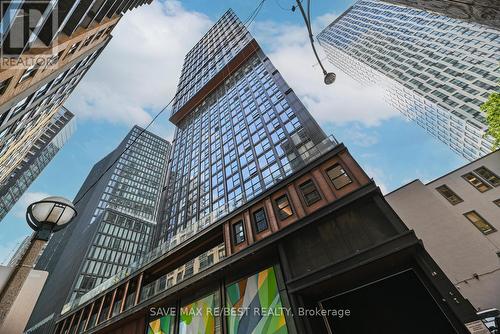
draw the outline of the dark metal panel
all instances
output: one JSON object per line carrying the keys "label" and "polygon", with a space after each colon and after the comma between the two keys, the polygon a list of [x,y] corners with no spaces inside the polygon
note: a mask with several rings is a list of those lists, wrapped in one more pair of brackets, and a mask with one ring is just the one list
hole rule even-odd
{"label": "dark metal panel", "polygon": [[116,14],[117,14],[121,15],[125,10],[126,7],[127,9],[128,4],[133,0],[123,0],[119,6],[116,12]]}
{"label": "dark metal panel", "polygon": [[38,39],[42,41],[46,45],[50,45],[56,36],[58,29],[63,23],[73,12],[77,8],[79,1],[75,2],[70,0],[59,0],[54,10],[58,13],[55,15],[49,15],[40,30],[38,34]]}
{"label": "dark metal panel", "polygon": [[95,18],[95,21],[100,23],[104,17],[105,17],[108,12],[119,0],[109,0],[105,2],[105,3],[99,10]]}
{"label": "dark metal panel", "polygon": [[91,7],[96,0],[81,0],[80,2],[64,26],[63,31],[66,35],[71,36],[78,27],[82,21],[86,16]]}
{"label": "dark metal panel", "polygon": [[106,14],[106,15],[108,18],[112,18],[115,13],[117,13],[118,9],[125,1],[126,0],[117,0],[111,7]]}
{"label": "dark metal panel", "polygon": [[87,14],[81,23],[82,28],[88,28],[93,21],[96,17],[101,8],[104,6],[107,1],[105,0],[96,0],[87,13]]}

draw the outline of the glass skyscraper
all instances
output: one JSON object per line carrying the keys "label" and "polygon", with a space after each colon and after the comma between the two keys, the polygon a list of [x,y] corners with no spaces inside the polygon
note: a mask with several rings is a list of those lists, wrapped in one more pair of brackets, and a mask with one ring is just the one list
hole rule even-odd
{"label": "glass skyscraper", "polygon": [[[304,157],[310,148],[326,139],[324,133],[270,61],[260,49],[246,28],[233,12],[228,10],[186,56],[170,120],[177,126],[173,148],[172,160],[166,199],[163,203],[164,211],[161,221],[164,228],[162,235],[167,239],[191,229],[192,225],[206,218],[213,219],[227,213],[256,196],[286,176],[291,174],[300,157]],[[238,68],[231,75],[227,74],[236,64]]]}
{"label": "glass skyscraper", "polygon": [[[38,325],[53,314],[58,314],[66,300],[72,300],[84,294],[149,252],[153,243],[160,200],[168,166],[168,157],[170,153],[170,143],[163,139],[135,125],[117,148],[96,164],[91,171],[75,198],[78,215],[68,228],[52,236],[36,267],[36,269],[49,271],[49,277],[28,325],[33,328],[32,333],[43,333],[48,328]],[[47,311],[48,300],[53,307]]]}
{"label": "glass skyscraper", "polygon": [[[117,148],[105,158],[106,164],[115,163],[112,167],[94,190],[100,197],[93,208],[92,217],[83,217],[86,221],[90,218],[89,224],[98,223],[98,227],[90,245],[83,245],[88,248],[75,283],[72,298],[78,297],[126,267],[135,260],[148,252],[152,243],[161,193],[165,180],[170,144],[162,138],[135,126]],[[124,153],[125,147],[129,147]],[[114,162],[119,155],[118,161]]]}
{"label": "glass skyscraper", "polygon": [[485,113],[480,110],[480,106],[492,92],[498,91],[500,51],[500,32],[492,28],[417,9],[390,4],[376,0],[363,0],[357,2],[320,33],[318,38],[332,64],[365,85],[383,86],[386,90],[386,98],[390,105],[467,159],[472,161],[492,151],[493,139],[485,133],[487,127]]}

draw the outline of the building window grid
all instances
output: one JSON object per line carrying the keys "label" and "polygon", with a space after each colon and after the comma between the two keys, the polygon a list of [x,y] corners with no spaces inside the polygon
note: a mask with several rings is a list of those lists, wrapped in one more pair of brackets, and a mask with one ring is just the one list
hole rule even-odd
{"label": "building window grid", "polygon": [[[365,1],[360,1],[349,14],[345,16],[336,24],[331,26],[321,33],[319,39],[327,50],[333,54],[335,53],[333,48],[329,45],[335,45],[340,49],[346,50],[350,54],[356,57],[367,52],[367,50],[359,51],[356,49],[355,38],[359,39],[359,34],[363,33],[368,28],[374,25],[378,28],[373,31],[373,34],[386,28],[378,21],[376,22],[366,21],[367,17],[366,12],[375,12],[378,14],[370,16],[373,19],[383,17],[384,22],[389,26],[394,23],[400,26],[408,26],[410,30],[414,28],[421,28],[418,26],[428,24],[425,22],[420,22],[413,27],[410,19],[402,19],[399,21],[387,17],[385,12],[381,9],[376,7],[373,2]],[[486,53],[493,57],[495,53],[494,49],[498,50],[498,47],[495,48],[494,45],[488,45],[489,41],[481,45],[490,49]],[[420,47],[428,47],[424,44],[431,42],[431,39],[423,39],[421,35],[416,37],[426,41],[423,43],[419,42],[414,44]],[[460,25],[466,26],[470,29],[479,29],[468,23],[458,23],[461,21],[454,20],[457,26]],[[460,48],[451,45],[449,48],[450,53],[457,54],[461,52]],[[410,50],[413,50],[413,54],[416,54],[417,50],[413,44],[401,43]],[[408,11],[404,15],[413,15],[418,16],[421,11]],[[489,64],[483,66],[490,66],[491,72],[494,72],[494,67],[496,67],[495,60]],[[473,66],[470,70],[484,77],[484,74],[480,74],[478,69]],[[387,14],[399,7],[393,6],[388,6]],[[472,82],[475,77],[467,73],[463,74],[469,76],[468,80]],[[463,64],[460,64],[461,68],[457,68],[457,72],[464,72]],[[447,28],[442,28],[445,30],[439,30],[440,35],[444,32],[449,35],[446,31]],[[480,101],[478,101],[475,106],[478,112]],[[378,54],[372,52],[369,56],[376,57]],[[472,38],[466,42],[475,42],[476,38]],[[383,41],[384,37],[379,37],[378,40]],[[472,159],[477,155],[477,151],[475,151]],[[344,39],[347,43],[340,43]],[[347,49],[348,42],[351,48]],[[328,54],[329,58],[332,59],[332,55]],[[438,19],[437,15],[432,19]],[[457,30],[454,34],[460,34]],[[456,57],[457,61],[462,58]],[[482,142],[483,144],[486,140],[485,138]],[[362,16],[363,20],[359,21]],[[363,13],[359,12],[363,9]]]}
{"label": "building window grid", "polygon": [[493,188],[488,184],[482,181],[482,179],[478,177],[478,176],[471,172],[470,172],[463,175],[462,176],[466,181],[480,192],[483,193]]}
{"label": "building window grid", "polygon": [[491,186],[496,187],[500,186],[500,178],[494,173],[490,170],[484,166],[482,166],[478,168],[473,171],[477,174],[484,180],[491,185]]}
{"label": "building window grid", "polygon": [[344,168],[339,164],[335,164],[326,170],[326,172],[328,176],[335,188],[336,189],[338,190],[352,183],[352,179],[349,176]]}
{"label": "building window grid", "polygon": [[[254,96],[252,91],[243,89],[246,87],[260,83],[260,85],[265,85],[258,78],[262,72],[267,74],[263,76],[267,82],[272,79],[262,63],[259,59],[254,59],[248,62],[256,66],[250,73],[254,72],[254,74],[246,75],[241,73],[249,72],[244,70],[239,72],[239,78],[237,81],[233,81],[234,86],[230,87],[225,87],[225,92],[219,92],[219,102],[216,101],[215,108],[206,108],[204,112],[200,112],[202,108],[198,108],[198,111],[194,111],[179,127],[176,143],[173,153],[173,161],[183,161],[183,157],[185,157],[184,171],[200,170],[200,173],[195,172],[196,178],[203,173],[203,166],[202,168],[203,158],[200,156],[191,156],[191,147],[196,146],[194,142],[191,141],[195,133],[201,134],[198,140],[203,141],[203,133],[207,133],[201,129],[206,128],[203,125],[208,119],[217,120],[217,122],[212,124],[211,130],[218,129],[219,119],[223,119],[227,116],[234,118],[234,114],[230,115],[230,111],[222,112],[218,113],[217,105],[224,106],[231,100],[231,96],[235,97],[239,96],[238,103],[232,110],[239,111],[237,114],[244,115],[246,106],[254,106],[254,111],[259,111],[259,106],[256,102],[259,97]],[[247,197],[252,197],[264,189],[264,186],[268,186],[268,184],[263,184],[263,178],[262,171],[256,169],[259,182],[255,183],[256,179],[251,178],[252,172],[250,172],[250,178],[240,175],[240,180],[247,183]],[[236,149],[239,144],[238,138],[241,131],[236,131],[234,129],[228,139],[236,144],[230,148],[230,155],[236,156]],[[269,127],[264,126],[264,124],[268,124],[265,119],[263,123],[262,120],[262,116],[264,112],[260,111],[257,115],[258,118],[262,123],[262,128],[259,124],[264,140],[267,136],[270,140],[273,134],[269,132]],[[224,187],[219,190],[224,191],[224,193],[217,192],[217,199],[220,194],[226,203],[229,195],[228,190],[230,181],[227,176],[222,178]],[[210,141],[209,146],[212,146],[212,156],[214,153],[217,157],[220,149],[213,147],[214,143],[218,147],[225,145],[227,142],[222,142],[220,132],[217,137],[213,138],[214,142]],[[282,94],[274,84],[267,87],[272,89],[273,94],[279,95],[281,97],[276,100],[277,105],[284,104],[279,101],[285,101]],[[239,165],[240,170],[246,167],[254,168],[253,162],[247,163],[248,161],[242,162],[240,154],[240,159],[235,159]],[[175,204],[172,204],[170,208],[166,210],[168,220],[172,222],[174,221],[172,214],[178,210],[174,208]],[[261,153],[256,151],[250,144],[252,162],[255,161],[257,156],[265,155],[266,152]],[[244,128],[240,129],[241,130],[248,135],[257,129],[251,131],[247,122],[243,121],[242,124]],[[170,187],[175,188],[175,185],[178,181],[188,177],[188,175],[183,176],[176,172],[178,179],[175,183],[172,179]],[[224,165],[222,165],[211,172],[212,177],[215,175],[212,173],[221,173]],[[286,172],[282,167],[283,158],[277,163],[281,173]],[[278,154],[273,147],[269,147],[273,150],[274,155],[279,156],[284,158],[284,152]],[[286,108],[282,108],[282,113],[285,113],[289,111],[289,106],[286,104]],[[216,189],[220,184],[218,180],[216,184],[212,183],[212,189]],[[270,105],[268,109],[273,110],[279,115],[273,105]],[[191,162],[199,162],[197,166],[190,165]],[[265,101],[270,101],[271,97],[267,95]],[[177,168],[175,163],[172,167],[173,172]],[[199,209],[193,211],[203,212],[201,206]],[[279,174],[275,169],[274,177]],[[239,186],[236,186],[236,191],[240,191]],[[198,201],[196,199],[194,205],[198,205]],[[217,202],[212,209],[220,204]],[[247,81],[249,76],[253,81]],[[204,114],[210,110],[211,114]],[[261,92],[265,94],[265,88]],[[199,146],[203,146],[203,142],[201,142]],[[202,150],[200,150],[200,154],[203,155]],[[287,139],[286,134],[283,140]],[[228,156],[224,152],[224,157]],[[235,196],[232,192],[230,196]],[[178,202],[179,206],[183,202]],[[231,78],[226,81],[234,80]],[[188,180],[184,181],[187,185]],[[261,107],[266,104],[260,104]],[[258,148],[258,144],[254,146]],[[222,155],[218,157],[222,159]],[[232,160],[235,158],[231,158],[228,160]],[[275,118],[279,120],[279,117]],[[181,224],[183,222],[177,222]],[[266,159],[270,156],[269,154]]]}
{"label": "building window grid", "polygon": [[312,180],[308,180],[298,186],[301,192],[306,205],[310,206],[317,202],[321,200],[321,196],[316,186]]}
{"label": "building window grid", "polygon": [[256,233],[259,233],[264,231],[268,229],[268,223],[266,213],[264,208],[261,208],[253,212],[253,217]]}
{"label": "building window grid", "polygon": [[293,210],[290,202],[288,196],[285,194],[276,199],[275,202],[278,213],[278,216],[280,220],[284,220],[292,216],[293,214]]}
{"label": "building window grid", "polygon": [[244,223],[242,219],[234,224],[233,225],[233,240],[236,246],[242,243],[246,240],[245,233]]}

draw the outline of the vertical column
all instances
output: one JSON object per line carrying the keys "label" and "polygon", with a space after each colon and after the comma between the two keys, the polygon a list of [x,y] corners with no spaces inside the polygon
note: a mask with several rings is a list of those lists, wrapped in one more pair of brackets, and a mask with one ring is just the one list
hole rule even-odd
{"label": "vertical column", "polygon": [[129,279],[126,283],[123,296],[120,307],[119,313],[122,313],[124,310],[125,305],[127,297],[130,281]]}
{"label": "vertical column", "polygon": [[87,317],[83,331],[86,331],[88,327],[91,317],[95,303],[95,300],[91,305],[90,310]]}
{"label": "vertical column", "polygon": [[140,294],[142,283],[143,277],[143,273],[141,273],[139,277],[135,294],[134,306],[138,304],[140,296]]}
{"label": "vertical column", "polygon": [[108,313],[106,317],[106,319],[109,319],[111,317],[115,300],[118,288],[117,286],[113,292]]}
{"label": "vertical column", "polygon": [[28,248],[24,254],[19,264],[15,268],[13,272],[10,276],[4,288],[0,294],[0,328],[1,328],[8,314],[25,282],[38,258],[38,256],[41,252],[46,241],[37,239],[35,240],[32,239]]}
{"label": "vertical column", "polygon": [[100,316],[105,300],[106,295],[105,294],[102,298],[97,314],[95,321],[94,326],[97,326],[99,322]]}

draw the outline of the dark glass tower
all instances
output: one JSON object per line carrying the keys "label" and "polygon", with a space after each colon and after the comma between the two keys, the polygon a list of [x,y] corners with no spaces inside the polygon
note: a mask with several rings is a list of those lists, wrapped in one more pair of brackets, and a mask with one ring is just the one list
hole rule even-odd
{"label": "dark glass tower", "polygon": [[229,212],[258,195],[278,181],[291,174],[299,163],[297,157],[302,155],[315,145],[326,139],[325,134],[279,73],[232,10],[224,14],[203,38],[193,48],[186,56],[170,120],[177,126],[173,149],[171,171],[168,186],[168,195],[162,204],[165,210],[161,221],[164,227],[163,236],[167,239],[180,233],[188,233],[198,221],[213,220]]}
{"label": "dark glass tower", "polygon": [[[66,300],[70,301],[84,294],[125,268],[150,250],[156,226],[156,220],[161,192],[165,181],[170,144],[162,138],[135,126],[116,149],[95,165],[75,198],[78,216],[66,230],[53,236],[35,268],[49,272],[49,277],[28,325],[28,329],[44,319],[52,313],[47,311],[47,304],[54,306],[53,316],[57,315]],[[89,192],[85,193],[104,172],[105,174]]]}

